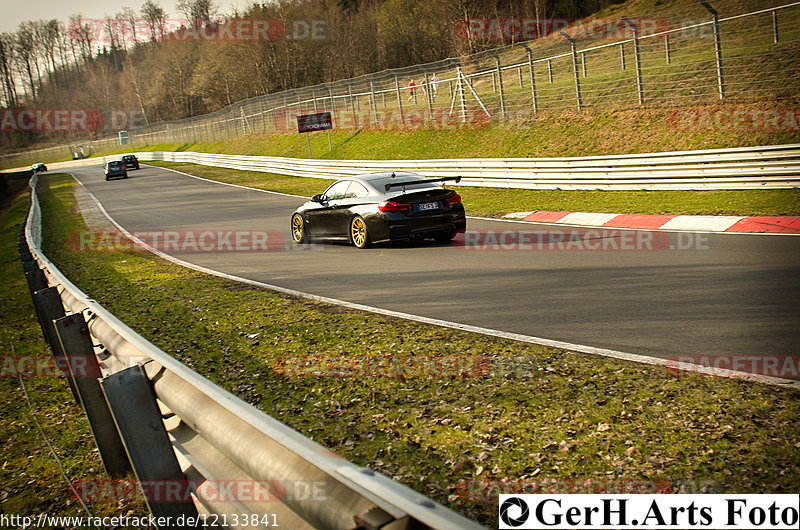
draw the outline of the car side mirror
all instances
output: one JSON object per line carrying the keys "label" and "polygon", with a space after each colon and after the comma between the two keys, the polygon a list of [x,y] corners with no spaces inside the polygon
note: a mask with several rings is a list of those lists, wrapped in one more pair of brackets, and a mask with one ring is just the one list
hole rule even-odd
{"label": "car side mirror", "polygon": [[322,195],[320,194],[318,194],[311,197],[311,201],[314,202],[318,203],[322,203]]}

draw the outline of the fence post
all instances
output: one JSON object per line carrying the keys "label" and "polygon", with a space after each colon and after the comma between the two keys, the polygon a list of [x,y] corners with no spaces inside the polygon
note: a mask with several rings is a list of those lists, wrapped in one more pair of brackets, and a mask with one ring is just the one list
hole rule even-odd
{"label": "fence post", "polygon": [[725,95],[725,89],[723,68],[720,33],[719,20],[718,12],[707,2],[700,2],[701,5],[706,8],[713,17],[716,61],[716,65],[718,81],[718,90],[720,99],[723,99]]}
{"label": "fence post", "polygon": [[552,60],[548,59],[547,63],[548,67],[548,71],[549,83],[551,84],[553,83],[553,79]]}
{"label": "fence post", "polygon": [[621,69],[622,71],[626,70],[626,57],[625,52],[624,43],[620,43],[620,51]]}
{"label": "fence post", "polygon": [[637,25],[632,22],[631,20],[626,17],[621,18],[633,29],[634,35],[634,56],[636,72],[637,86],[637,96],[639,105],[643,105],[644,101],[643,96],[643,84],[641,66],[641,62],[639,40],[639,34]]}
{"label": "fence post", "polygon": [[370,93],[370,106],[373,114],[373,118],[375,126],[377,127],[379,122],[378,118],[377,109],[377,102],[375,97],[374,84],[372,79],[369,79]]}
{"label": "fence post", "polygon": [[82,407],[87,417],[104,466],[109,475],[115,478],[121,478],[128,474],[132,469],[118,432],[114,425],[112,416],[97,379],[102,376],[99,364],[95,355],[91,336],[82,313],[76,313],[57,320],[55,326],[59,341],[67,359],[67,365],[75,383]]}
{"label": "fence post", "polygon": [[773,37],[774,42],[776,45],[779,41],[778,21],[777,14],[777,10],[772,10],[771,14],[772,14]]}
{"label": "fence post", "polygon": [[[101,380],[100,384],[133,470],[144,491],[145,500],[152,515],[156,517],[172,517],[173,521],[182,515],[196,517],[196,508],[189,495],[185,495],[188,491],[188,483],[179,465],[165,428],[152,386],[142,366],[137,365],[111,375]],[[187,500],[177,503],[174,498],[158,498],[166,491],[175,491],[176,487],[183,495],[177,497]]]}
{"label": "fence post", "polygon": [[428,106],[429,114],[429,120],[433,118],[433,106],[432,93],[429,82],[429,77],[427,71],[424,75],[424,83],[426,97]]}
{"label": "fence post", "polygon": [[460,66],[458,65],[457,70],[458,79],[457,88],[459,100],[461,116],[460,123],[466,123],[467,119],[467,112],[465,95],[464,90],[464,83],[466,82]]}
{"label": "fence post", "polygon": [[396,75],[394,75],[395,89],[396,91],[398,107],[399,111],[401,128],[405,126],[404,114],[402,101],[402,97],[399,83],[398,79]]}
{"label": "fence post", "polygon": [[506,119],[506,110],[504,88],[502,74],[501,64],[499,54],[493,54],[496,62],[496,70],[499,88],[501,111],[501,115],[502,119]]}
{"label": "fence post", "polygon": [[352,85],[348,82],[348,94],[351,112],[353,120],[353,128],[358,130],[358,124],[355,106],[353,100],[352,89]]}
{"label": "fence post", "polygon": [[[528,62],[530,75],[531,87],[531,93],[533,109],[533,113],[538,113],[538,102],[535,78],[534,64],[533,59],[533,53],[529,46],[522,44],[521,46],[526,50],[528,57]],[[521,73],[521,67],[520,70]]]}
{"label": "fence post", "polygon": [[263,101],[262,99],[259,99],[259,106],[261,118],[262,126],[262,132],[265,133],[267,132],[266,118],[265,115],[266,114]]}
{"label": "fence post", "polygon": [[332,124],[335,128],[337,118],[336,107],[336,103],[332,93],[331,85],[326,86],[330,102],[330,106],[332,115]]}
{"label": "fence post", "polygon": [[584,78],[587,77],[586,52],[580,54],[581,56],[582,75]]}
{"label": "fence post", "polygon": [[664,36],[665,46],[665,54],[666,64],[669,65],[671,61],[670,39],[669,33]]}
{"label": "fence post", "polygon": [[562,31],[561,33],[564,38],[568,40],[571,46],[571,51],[574,75],[575,87],[576,91],[577,109],[581,111],[583,106],[580,85],[580,76],[578,68],[578,64],[576,46],[575,40],[570,37],[566,32]]}

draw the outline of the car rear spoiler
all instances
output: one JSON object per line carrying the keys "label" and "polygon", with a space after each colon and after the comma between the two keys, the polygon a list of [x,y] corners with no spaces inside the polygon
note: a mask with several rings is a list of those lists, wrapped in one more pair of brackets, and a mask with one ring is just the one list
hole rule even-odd
{"label": "car rear spoiler", "polygon": [[385,191],[389,191],[392,187],[404,187],[410,185],[432,183],[436,182],[453,181],[459,183],[462,177],[458,176],[456,177],[447,177],[427,179],[421,180],[400,182],[394,183],[390,183],[385,185]]}

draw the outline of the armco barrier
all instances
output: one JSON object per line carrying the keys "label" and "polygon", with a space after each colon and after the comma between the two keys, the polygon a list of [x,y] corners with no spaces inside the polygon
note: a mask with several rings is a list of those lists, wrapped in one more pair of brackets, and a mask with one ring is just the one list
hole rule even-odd
{"label": "armco barrier", "polygon": [[[462,176],[461,185],[508,188],[534,189],[674,190],[733,189],[768,189],[800,187],[800,144],[675,152],[579,157],[549,158],[429,159],[421,160],[334,160],[218,154],[191,152],[136,152],[140,160],[186,162],[216,167],[274,173],[293,176],[334,179],[372,171],[410,171],[433,177]],[[51,169],[65,168],[117,158],[108,156],[94,159],[50,164]]]}
{"label": "armco barrier", "polygon": [[[54,352],[71,360],[67,364],[72,389],[86,412],[107,471],[114,477],[122,477],[131,466],[143,488],[152,515],[189,516],[204,514],[228,515],[228,526],[237,517],[248,527],[255,521],[287,528],[374,529],[434,528],[439,529],[482,528],[474,522],[379,473],[352,464],[205,379],[140,336],[70,282],[41,252],[41,214],[36,192],[37,175],[31,178],[31,207],[19,246],[40,322]],[[190,483],[198,490],[236,490],[235,485],[246,485],[238,498],[230,499],[221,494],[188,496],[181,502],[163,498],[163,492]],[[316,495],[292,495],[291,484],[313,484]],[[254,485],[273,486],[268,496],[254,494]],[[163,485],[161,497],[154,493],[153,483]]]}

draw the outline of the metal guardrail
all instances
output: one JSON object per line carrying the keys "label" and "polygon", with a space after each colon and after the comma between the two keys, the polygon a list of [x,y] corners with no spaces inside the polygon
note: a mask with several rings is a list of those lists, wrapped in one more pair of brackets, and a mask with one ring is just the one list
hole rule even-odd
{"label": "metal guardrail", "polygon": [[[275,173],[292,176],[335,179],[373,171],[411,171],[434,177],[463,177],[459,185],[527,189],[671,190],[736,189],[767,189],[800,187],[800,144],[691,151],[580,157],[549,158],[389,160],[334,160],[218,154],[191,152],[136,152],[140,160],[184,162],[233,169]],[[52,169],[85,165],[93,159],[50,164]],[[102,157],[103,162],[118,157]]]}
{"label": "metal guardrail", "polygon": [[[73,393],[86,412],[107,471],[113,476],[123,476],[132,468],[143,489],[152,515],[214,514],[227,517],[227,526],[252,528],[253,514],[263,523],[291,528],[376,529],[434,528],[439,529],[477,529],[481,526],[383,475],[347,461],[202,377],[137,334],[69,281],[41,252],[41,212],[36,194],[37,175],[31,177],[31,205],[20,249],[40,323],[56,357],[66,358],[67,376]],[[151,496],[154,484],[191,485],[194,492],[189,502],[179,503]],[[227,499],[220,493],[228,484],[247,484],[247,498]],[[317,495],[300,495],[293,491],[300,484],[312,486]],[[197,495],[204,488],[216,491],[217,495]],[[86,364],[96,366],[101,371],[93,375]],[[261,496],[253,492],[260,485],[264,490]]]}

